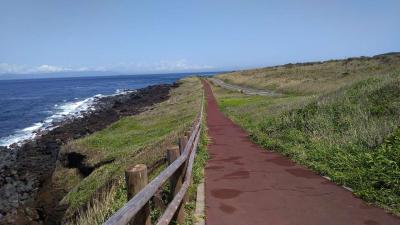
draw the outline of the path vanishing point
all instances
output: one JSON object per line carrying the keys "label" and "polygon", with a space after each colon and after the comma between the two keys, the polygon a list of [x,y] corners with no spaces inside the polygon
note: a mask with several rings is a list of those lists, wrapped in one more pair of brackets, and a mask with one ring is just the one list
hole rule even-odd
{"label": "path vanishing point", "polygon": [[318,175],[310,170],[295,164],[287,158],[277,153],[265,150],[251,142],[246,132],[221,113],[218,107],[209,84],[203,80],[208,104],[207,109],[207,118],[208,134],[211,140],[208,149],[210,156],[205,171],[205,200],[206,224],[211,225],[299,225],[400,225],[400,218],[387,213],[382,209],[369,205],[357,198],[349,191]]}

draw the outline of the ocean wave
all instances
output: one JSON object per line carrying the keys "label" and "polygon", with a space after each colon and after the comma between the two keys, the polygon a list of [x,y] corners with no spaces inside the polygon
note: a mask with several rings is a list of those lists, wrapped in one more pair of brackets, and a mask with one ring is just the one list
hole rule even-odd
{"label": "ocean wave", "polygon": [[137,92],[137,90],[123,89],[116,89],[115,94],[113,95],[127,94]]}
{"label": "ocean wave", "polygon": [[114,94],[110,95],[106,95],[98,94],[92,97],[87,98],[83,100],[79,100],[70,102],[64,101],[59,104],[55,104],[52,111],[51,110],[52,115],[46,118],[42,121],[25,128],[17,130],[12,134],[6,137],[0,138],[0,146],[6,146],[8,147],[13,144],[21,145],[24,141],[34,139],[39,133],[43,133],[43,131],[49,131],[57,127],[57,123],[70,119],[82,117],[84,113],[86,113],[95,110],[95,103],[100,99],[104,97],[112,96],[131,93],[137,90],[123,90],[117,89]]}
{"label": "ocean wave", "polygon": [[24,140],[32,139],[36,136],[36,132],[34,131],[40,130],[43,125],[43,123],[39,123],[36,123],[29,127],[23,129],[17,130],[16,130],[14,134],[8,136],[0,139],[0,146],[9,146],[14,143],[18,143]]}

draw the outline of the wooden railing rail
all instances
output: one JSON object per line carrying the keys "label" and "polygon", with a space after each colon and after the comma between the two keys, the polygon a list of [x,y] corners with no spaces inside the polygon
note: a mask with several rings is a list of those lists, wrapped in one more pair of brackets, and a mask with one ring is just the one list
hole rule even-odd
{"label": "wooden railing rail", "polygon": [[181,203],[190,185],[192,173],[193,164],[196,151],[200,135],[201,134],[198,134],[194,143],[194,147],[190,155],[186,174],[185,176],[185,180],[181,188],[174,198],[170,203],[164,213],[161,217],[157,223],[157,225],[168,225],[172,219],[174,215]]}
{"label": "wooden railing rail", "polygon": [[[160,218],[157,224],[169,224],[180,205],[190,185],[193,165],[195,155],[200,136],[203,113],[204,97],[204,93],[201,102],[201,108],[196,121],[194,128],[191,132],[186,144],[181,152],[179,157],[174,161],[164,170],[134,196],[121,208],[106,221],[103,225],[125,225],[131,222],[135,216],[142,216],[138,214],[144,206],[146,206],[150,200],[166,181],[172,177],[181,167],[186,166],[186,170],[182,170],[184,178],[183,182],[179,189],[174,196],[173,200],[169,204],[164,213]],[[145,224],[150,223],[148,222],[139,222]]]}

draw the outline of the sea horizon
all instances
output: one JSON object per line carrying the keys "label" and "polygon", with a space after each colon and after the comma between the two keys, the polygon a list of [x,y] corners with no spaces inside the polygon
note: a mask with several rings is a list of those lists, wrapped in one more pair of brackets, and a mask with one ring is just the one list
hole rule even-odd
{"label": "sea horizon", "polygon": [[182,78],[193,75],[206,76],[215,74],[218,72],[192,72],[190,73],[175,73],[135,75],[84,76],[78,77],[63,77],[23,79],[12,79],[0,80],[0,105],[2,105],[0,112],[0,146],[6,146],[36,137],[38,132],[49,130],[54,128],[54,123],[63,121],[68,118],[80,117],[83,113],[93,109],[93,106],[98,98],[120,94],[127,90],[133,90],[143,88],[151,85],[172,83]]}
{"label": "sea horizon", "polygon": [[208,74],[206,73],[214,74],[235,71],[233,70],[218,70],[214,71],[194,71],[172,72],[156,73],[158,72],[150,73],[124,73],[109,71],[92,71],[78,72],[74,71],[68,72],[62,72],[40,73],[6,73],[0,74],[0,81],[15,80],[25,80],[48,79],[53,79],[74,78],[97,77],[109,77],[132,76],[151,76],[177,74],[193,75],[202,74]]}

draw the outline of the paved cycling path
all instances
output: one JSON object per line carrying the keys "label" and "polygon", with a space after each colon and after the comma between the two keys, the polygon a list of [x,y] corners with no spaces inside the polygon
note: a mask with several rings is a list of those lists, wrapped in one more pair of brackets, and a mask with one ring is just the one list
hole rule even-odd
{"label": "paved cycling path", "polygon": [[207,119],[208,133],[211,139],[208,149],[211,157],[208,161],[205,170],[205,188],[206,224],[215,225],[316,225],[400,225],[400,219],[387,213],[381,209],[367,205],[361,200],[353,196],[351,192],[294,163],[277,153],[265,151],[250,141],[245,131],[236,125],[219,111],[215,99],[208,83],[204,83],[208,103],[207,110]]}
{"label": "paved cycling path", "polygon": [[219,79],[213,77],[207,79],[213,83],[213,84],[229,90],[234,91],[242,92],[243,94],[252,95],[270,96],[272,97],[283,96],[283,94],[279,93],[269,90],[262,90],[244,87],[243,87],[236,85],[227,83]]}

